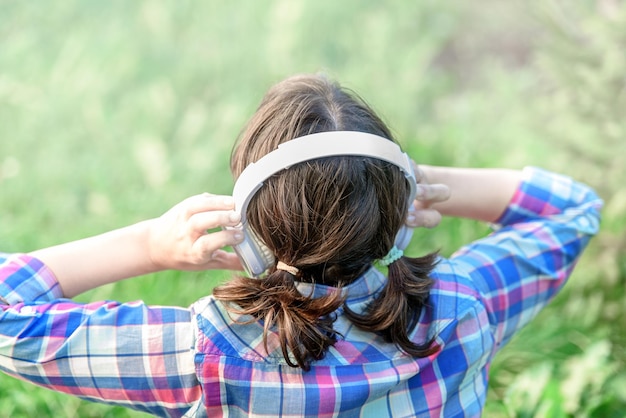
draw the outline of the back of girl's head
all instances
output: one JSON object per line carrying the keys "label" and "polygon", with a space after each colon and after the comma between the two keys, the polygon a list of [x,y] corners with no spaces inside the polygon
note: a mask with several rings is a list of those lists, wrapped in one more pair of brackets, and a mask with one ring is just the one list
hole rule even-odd
{"label": "back of girl's head", "polygon": [[[352,156],[324,158],[297,164],[269,178],[251,200],[246,214],[249,224],[278,260],[298,269],[296,274],[271,267],[265,277],[258,279],[238,277],[214,289],[213,294],[233,311],[247,316],[263,325],[265,343],[271,334],[277,338],[288,365],[308,369],[311,361],[321,358],[337,338],[333,325],[335,311],[344,303],[344,294],[339,290],[315,299],[298,292],[295,282],[301,281],[340,287],[354,281],[377,260],[388,253],[405,218],[408,205],[409,186],[400,168],[377,159]],[[242,132],[231,157],[231,168],[235,177],[239,176],[246,166],[276,149],[281,143],[309,134],[327,131],[361,131],[393,140],[390,131],[381,120],[359,97],[321,76],[301,75],[284,80],[271,88]],[[434,266],[435,255],[419,258],[402,257],[388,267],[388,282],[365,312],[357,313],[344,306],[345,315],[359,328],[378,334],[410,355],[423,356],[433,352],[429,342],[419,344],[409,339],[408,332],[415,324],[431,284],[428,274]]]}
{"label": "back of girl's head", "polygon": [[[375,259],[382,258],[392,247],[395,235],[402,224],[408,204],[408,185],[401,171],[396,167],[380,160],[362,157],[332,157],[296,165],[268,180],[251,201],[247,214],[250,224],[259,236],[275,254],[277,259],[300,269],[302,280],[331,284],[346,283],[360,275]],[[301,75],[284,80],[269,90],[255,114],[244,129],[232,156],[231,164],[234,175],[238,176],[246,166],[277,148],[279,144],[304,135],[327,131],[357,131],[370,133],[393,140],[390,131],[381,120],[360,98],[321,76]]]}

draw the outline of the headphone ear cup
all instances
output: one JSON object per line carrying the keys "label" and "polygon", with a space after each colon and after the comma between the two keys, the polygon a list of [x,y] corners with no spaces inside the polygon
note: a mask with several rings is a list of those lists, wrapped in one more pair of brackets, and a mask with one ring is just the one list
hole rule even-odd
{"label": "headphone ear cup", "polygon": [[239,257],[246,271],[250,276],[255,277],[260,275],[265,271],[273,264],[275,259],[274,256],[269,249],[254,233],[251,228],[247,227],[247,223],[241,227],[241,230],[244,234],[244,240],[233,248]]}
{"label": "headphone ear cup", "polygon": [[396,236],[394,244],[398,249],[403,250],[407,247],[411,240],[413,233],[414,228],[411,228],[405,225],[401,227]]}
{"label": "headphone ear cup", "polygon": [[[409,244],[412,238],[413,234],[414,228],[409,227],[405,224],[402,225],[396,236],[394,244],[397,248],[404,251]],[[409,185],[409,196],[408,200],[409,204],[409,210],[412,205],[416,197],[417,185],[413,164],[412,165],[410,160],[407,155],[407,159],[409,162],[408,167],[408,171],[405,171],[406,179]]]}
{"label": "headphone ear cup", "polygon": [[251,231],[251,237],[255,244],[255,252],[261,271],[255,274],[258,275],[265,271],[274,264],[275,258],[273,254],[260,238],[259,238]]}

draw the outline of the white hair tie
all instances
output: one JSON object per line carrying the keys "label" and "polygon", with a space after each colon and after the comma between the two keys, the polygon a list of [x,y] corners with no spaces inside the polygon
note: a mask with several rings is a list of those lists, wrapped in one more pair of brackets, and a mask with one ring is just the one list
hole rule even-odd
{"label": "white hair tie", "polygon": [[281,261],[278,261],[276,268],[278,270],[285,271],[293,275],[293,276],[297,276],[300,270],[297,268],[293,266],[291,266]]}

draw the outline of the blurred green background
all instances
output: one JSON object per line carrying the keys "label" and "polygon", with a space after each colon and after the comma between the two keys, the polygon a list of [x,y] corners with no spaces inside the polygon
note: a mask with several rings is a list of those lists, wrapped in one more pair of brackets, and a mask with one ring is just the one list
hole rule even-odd
{"label": "blurred green background", "polygon": [[[5,1],[0,1],[0,251],[26,251],[94,234],[159,215],[185,197],[205,191],[228,194],[234,185],[228,171],[229,151],[239,131],[269,86],[294,73],[323,72],[361,94],[385,119],[414,159],[423,163],[481,167],[537,165],[568,174],[594,186],[606,201],[602,231],[580,263],[565,291],[501,353],[492,367],[490,389],[485,415],[489,417],[626,417],[626,297],[623,286],[626,279],[626,6],[619,0],[464,2],[448,0],[412,2],[401,0],[287,1],[68,1],[52,3]],[[0,417],[138,417],[144,414],[80,401],[0,375]],[[145,300],[154,304],[188,305],[228,274],[219,272],[187,273],[166,272],[108,286],[83,295],[79,299]],[[447,255],[462,244],[487,232],[485,225],[447,218],[438,229],[417,234],[411,248],[416,255],[438,247]]]}

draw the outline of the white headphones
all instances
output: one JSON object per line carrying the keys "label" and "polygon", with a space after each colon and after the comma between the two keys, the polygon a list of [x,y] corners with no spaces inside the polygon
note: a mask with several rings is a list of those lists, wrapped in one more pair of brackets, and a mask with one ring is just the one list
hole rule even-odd
{"label": "white headphones", "polygon": [[[332,156],[363,156],[386,161],[393,164],[402,170],[410,186],[410,197],[408,201],[410,206],[415,198],[416,190],[416,181],[410,158],[403,152],[397,144],[388,139],[371,134],[352,131],[330,131],[300,137],[281,144],[273,151],[266,155],[258,161],[247,166],[236,181],[233,192],[235,203],[235,210],[241,214],[241,223],[236,227],[227,229],[240,229],[244,234],[244,241],[233,247],[249,275],[258,276],[274,264],[274,256],[261,240],[256,236],[247,221],[246,212],[251,199],[269,177],[295,164],[310,160]],[[412,236],[412,228],[403,225],[396,237],[395,244],[400,250],[406,248]]]}

